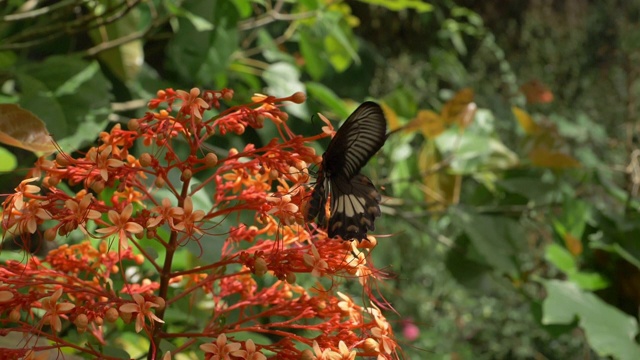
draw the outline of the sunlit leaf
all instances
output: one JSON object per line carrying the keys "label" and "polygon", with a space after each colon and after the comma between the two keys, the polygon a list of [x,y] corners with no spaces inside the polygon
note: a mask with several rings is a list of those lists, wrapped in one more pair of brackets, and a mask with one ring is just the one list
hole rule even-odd
{"label": "sunlit leaf", "polygon": [[17,147],[34,152],[39,152],[50,153],[56,150],[53,140],[49,134],[43,121],[38,118],[37,116],[15,104],[0,104],[0,143]]}
{"label": "sunlit leaf", "polygon": [[3,147],[0,147],[0,173],[8,172],[14,170],[17,166],[17,160],[15,156],[13,154]]}
{"label": "sunlit leaf", "polygon": [[418,12],[424,12],[431,11],[434,7],[430,4],[421,0],[361,0],[361,1],[369,4],[382,6],[395,11],[410,9],[414,9]]}
{"label": "sunlit leaf", "polygon": [[606,357],[610,356],[617,359],[640,359],[640,347],[635,340],[638,330],[638,325],[635,318],[606,303],[592,293],[583,291],[576,285],[570,282],[555,280],[540,280],[547,290],[547,297],[543,304],[542,324],[569,324],[574,322],[577,317],[578,322],[594,351],[600,356]]}
{"label": "sunlit leaf", "polygon": [[445,171],[438,170],[438,165],[441,160],[433,141],[427,141],[421,149],[418,155],[418,168],[422,177],[422,184],[424,185],[421,189],[425,196],[425,201],[433,205],[429,208],[434,211],[442,210],[452,203],[454,198],[455,180],[455,176],[449,174]]}
{"label": "sunlit leaf", "polygon": [[398,129],[401,126],[398,119],[398,116],[394,110],[386,104],[384,103],[380,103],[381,107],[383,111],[387,121],[388,129],[391,131]]}
{"label": "sunlit leaf", "polygon": [[521,127],[525,133],[530,135],[534,134],[538,134],[541,132],[541,128],[532,118],[528,113],[523,110],[519,108],[514,106],[512,107],[512,111]]}
{"label": "sunlit leaf", "polygon": [[425,137],[432,139],[436,137],[442,133],[445,129],[445,124],[442,117],[438,114],[430,110],[420,110],[415,118],[409,123],[405,129],[405,131],[411,132],[412,131],[420,130]]}
{"label": "sunlit leaf", "polygon": [[471,123],[477,107],[473,104],[474,92],[471,88],[465,88],[456,93],[453,98],[446,102],[441,111],[441,116],[446,124],[450,124],[457,123],[460,127],[465,127]]}

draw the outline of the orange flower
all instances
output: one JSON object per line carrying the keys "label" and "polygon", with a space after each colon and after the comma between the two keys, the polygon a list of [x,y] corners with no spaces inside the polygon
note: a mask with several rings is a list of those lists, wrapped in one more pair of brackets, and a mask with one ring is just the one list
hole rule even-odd
{"label": "orange flower", "polygon": [[315,245],[311,244],[312,255],[308,254],[303,254],[303,260],[306,265],[313,268],[312,271],[312,275],[316,277],[320,277],[324,275],[324,273],[328,268],[328,263],[320,257],[319,253]]}
{"label": "orange flower", "polygon": [[129,221],[133,211],[133,204],[128,204],[119,215],[118,211],[109,210],[108,215],[109,220],[111,221],[113,225],[108,227],[95,230],[99,233],[105,234],[105,237],[115,234],[118,234],[120,244],[124,249],[128,248],[128,240],[129,234],[135,234],[143,232],[144,228],[140,224]]}
{"label": "orange flower", "polygon": [[175,229],[181,231],[185,231],[188,235],[192,235],[194,231],[195,232],[202,235],[202,231],[194,224],[201,220],[205,216],[205,212],[202,210],[198,210],[194,211],[191,197],[187,196],[185,199],[182,208],[176,208],[176,214],[181,217],[181,221],[175,225]]}
{"label": "orange flower", "polygon": [[237,350],[232,352],[231,355],[239,357],[245,360],[266,360],[266,356],[261,353],[256,351],[255,343],[250,339],[245,342],[245,346],[246,350]]}
{"label": "orange flower", "polygon": [[176,90],[177,97],[183,100],[182,109],[188,109],[184,112],[193,116],[198,119],[202,119],[202,114],[200,108],[205,109],[210,108],[206,101],[199,97],[201,91],[197,88],[192,88],[188,94],[186,91],[180,90]]}
{"label": "orange flower", "polygon": [[91,148],[87,154],[87,158],[93,162],[100,173],[100,175],[104,181],[108,181],[108,168],[117,168],[123,166],[124,162],[120,160],[111,158],[110,157],[112,151],[112,147],[113,146],[109,145],[99,152],[96,148]]}
{"label": "orange flower", "polygon": [[23,199],[25,194],[34,194],[40,192],[40,187],[33,185],[29,185],[29,183],[34,181],[39,178],[34,177],[30,178],[24,180],[20,182],[19,186],[15,188],[16,193],[10,196],[13,201],[13,205],[16,210],[22,210],[24,206],[24,201]]}
{"label": "orange flower", "polygon": [[151,209],[151,213],[155,213],[160,215],[148,219],[147,223],[147,227],[152,228],[158,226],[162,221],[167,221],[172,228],[174,227],[174,219],[178,219],[182,212],[180,208],[172,206],[171,201],[167,198],[162,198],[162,204]]}
{"label": "orange flower", "polygon": [[332,357],[332,360],[355,360],[356,355],[356,351],[354,350],[350,350],[346,344],[341,340],[339,343],[339,350],[338,357]]}
{"label": "orange flower", "polygon": [[223,333],[218,336],[215,343],[209,343],[200,345],[200,349],[204,351],[206,355],[207,354],[214,354],[208,359],[215,360],[230,360],[230,356],[235,354],[231,354],[239,350],[242,344],[237,343],[233,343],[227,344],[227,336]]}
{"label": "orange flower", "polygon": [[62,290],[61,288],[56,291],[50,297],[46,297],[41,300],[42,307],[46,312],[43,317],[43,321],[45,324],[49,324],[54,331],[57,332],[61,331],[61,324],[60,315],[67,313],[73,309],[76,306],[68,302],[58,304],[57,302],[62,294]]}
{"label": "orange flower", "polygon": [[145,325],[145,317],[150,319],[151,325],[155,321],[161,323],[165,322],[159,318],[153,313],[151,309],[159,306],[158,304],[150,301],[146,301],[142,295],[138,294],[133,294],[132,296],[136,304],[130,303],[119,306],[119,310],[124,313],[131,313],[129,314],[137,313],[136,318],[136,324],[135,326],[136,332],[140,332]]}

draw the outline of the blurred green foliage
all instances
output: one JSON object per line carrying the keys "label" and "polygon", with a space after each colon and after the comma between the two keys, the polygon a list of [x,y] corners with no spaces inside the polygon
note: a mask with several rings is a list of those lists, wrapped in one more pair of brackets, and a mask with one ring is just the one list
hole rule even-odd
{"label": "blurred green foliage", "polygon": [[[65,151],[81,149],[103,129],[144,113],[145,100],[161,88],[233,88],[239,100],[259,91],[283,97],[301,89],[308,94],[307,104],[289,106],[291,128],[303,134],[318,133],[321,124],[309,120],[318,110],[337,121],[345,118],[356,104],[370,97],[384,103],[390,123],[410,126],[390,137],[384,149],[365,170],[384,191],[383,214],[376,227],[381,236],[372,262],[389,272],[390,280],[380,283],[380,293],[397,311],[396,333],[404,342],[405,358],[482,359],[550,359],[639,358],[637,311],[640,301],[640,228],[638,220],[640,173],[638,133],[640,31],[636,19],[640,5],[618,1],[529,2],[415,1],[242,0],[224,1],[61,1],[47,8],[38,2],[8,1],[0,12],[0,103],[17,103],[41,117]],[[2,168],[28,167],[34,158],[17,157],[0,148]],[[246,142],[267,143],[275,133],[247,133]],[[204,253],[219,252],[213,240]],[[5,178],[4,194],[15,185]],[[420,333],[404,333],[413,323]],[[244,146],[222,142],[211,147]]]}

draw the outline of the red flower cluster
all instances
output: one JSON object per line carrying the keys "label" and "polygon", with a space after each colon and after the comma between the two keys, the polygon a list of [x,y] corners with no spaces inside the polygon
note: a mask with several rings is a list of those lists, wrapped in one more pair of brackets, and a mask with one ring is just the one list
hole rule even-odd
{"label": "red flower cluster", "polygon": [[[106,359],[112,358],[100,350],[112,341],[111,331],[130,323],[137,334],[142,332],[150,344],[148,359],[167,358],[178,352],[203,351],[210,359],[353,359],[357,356],[396,359],[398,350],[390,326],[377,306],[359,306],[354,299],[331,288],[340,276],[358,279],[367,298],[373,298],[369,281],[381,274],[367,262],[368,249],[360,249],[358,244],[330,239],[321,231],[312,232],[302,213],[309,196],[307,166],[322,160],[308,144],[328,134],[305,137],[294,134],[287,125],[287,115],[280,107],[283,102],[303,103],[305,95],[298,93],[283,99],[256,94],[251,103],[222,110],[220,102],[232,100],[233,91],[163,90],[149,103],[150,111],[143,118],[131,120],[126,131],[118,125],[100,135],[100,144],[76,159],[60,152],[54,160],[40,159],[30,174],[3,203],[2,224],[4,232],[53,240],[75,233],[87,239],[75,245],[62,245],[42,259],[30,258],[25,263],[10,261],[0,266],[0,335],[16,332],[49,340],[45,345],[27,345],[10,351],[18,357],[35,358],[42,352],[58,351],[63,348]],[[241,134],[248,128],[258,129],[272,125],[280,136],[264,146],[247,145],[242,149],[208,151],[208,141]],[[200,250],[197,268],[184,265],[195,244]],[[359,245],[375,245],[374,238]],[[94,338],[86,342],[80,334]],[[217,254],[207,253],[217,247]]]}

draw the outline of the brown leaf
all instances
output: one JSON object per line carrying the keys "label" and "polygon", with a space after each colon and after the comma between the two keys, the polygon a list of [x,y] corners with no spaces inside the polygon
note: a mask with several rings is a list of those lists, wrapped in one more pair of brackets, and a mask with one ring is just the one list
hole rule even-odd
{"label": "brown leaf", "polygon": [[556,150],[548,149],[543,147],[534,148],[530,153],[529,157],[533,165],[541,167],[556,169],[573,168],[580,167],[581,165],[579,161],[570,155]]}
{"label": "brown leaf", "polygon": [[39,119],[36,115],[26,110],[15,104],[0,104],[0,143],[21,148],[32,152],[53,153],[56,149],[53,139],[49,134],[43,121]]}

